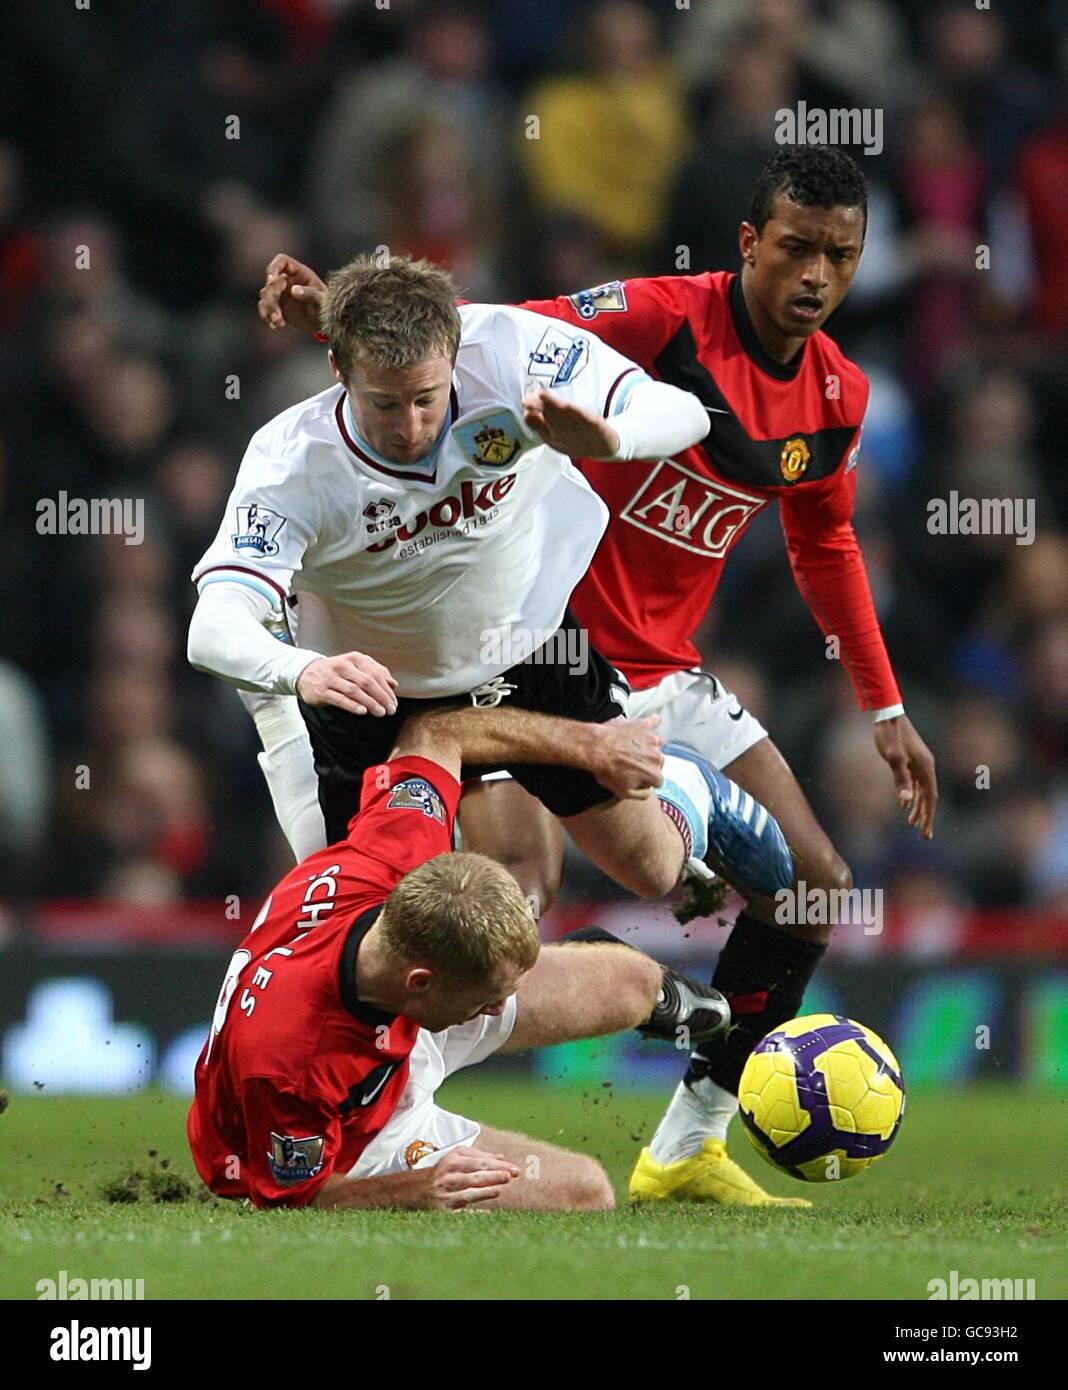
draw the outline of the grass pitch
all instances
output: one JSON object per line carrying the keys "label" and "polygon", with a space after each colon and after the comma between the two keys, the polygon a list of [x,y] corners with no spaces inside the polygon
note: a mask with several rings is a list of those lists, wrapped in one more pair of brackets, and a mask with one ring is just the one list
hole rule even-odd
{"label": "grass pitch", "polygon": [[[185,1103],[158,1092],[107,1100],[16,1096],[0,1119],[0,1297],[32,1300],[39,1278],[143,1278],[146,1298],[473,1299],[927,1299],[927,1281],[937,1278],[1034,1278],[1038,1300],[1068,1297],[1068,1167],[1068,1093],[985,1086],[956,1092],[914,1091],[896,1147],[874,1170],[839,1185],[802,1185],[771,1170],[734,1126],[731,1150],[772,1191],[813,1197],[814,1211],[729,1209],[670,1205],[604,1214],[260,1212],[222,1201],[108,1203],[100,1189],[137,1169],[196,1180],[184,1139]],[[475,1077],[455,1079],[441,1094],[449,1109],[598,1155],[614,1178],[621,1203],[638,1144],[632,1137],[650,1134],[664,1099],[616,1088],[579,1091]]]}

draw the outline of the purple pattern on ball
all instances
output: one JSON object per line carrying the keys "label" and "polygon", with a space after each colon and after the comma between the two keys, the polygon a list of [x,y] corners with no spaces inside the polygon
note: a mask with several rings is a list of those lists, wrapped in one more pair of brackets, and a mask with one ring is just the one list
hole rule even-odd
{"label": "purple pattern on ball", "polygon": [[798,1099],[811,1119],[805,1132],[782,1146],[775,1146],[743,1110],[743,1122],[777,1164],[803,1179],[798,1165],[823,1157],[830,1150],[842,1150],[847,1157],[856,1159],[871,1158],[885,1153],[895,1138],[903,1116],[903,1107],[891,1132],[886,1138],[876,1135],[859,1135],[838,1130],[833,1123],[823,1074],[815,1069],[815,1064],[825,1051],[843,1041],[854,1040],[904,1094],[902,1078],[879,1056],[859,1027],[843,1016],[835,1015],[835,1023],[817,1027],[793,1038],[773,1031],[754,1048],[755,1053],[788,1052],[794,1060]]}

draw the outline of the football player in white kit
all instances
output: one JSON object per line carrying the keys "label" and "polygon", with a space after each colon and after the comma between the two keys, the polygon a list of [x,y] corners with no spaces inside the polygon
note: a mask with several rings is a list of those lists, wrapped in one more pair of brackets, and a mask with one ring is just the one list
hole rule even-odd
{"label": "football player in white kit", "polygon": [[[252,437],[217,537],[193,574],[201,595],[188,633],[191,664],[261,697],[252,708],[266,750],[262,760],[280,820],[298,857],[346,834],[366,768],[383,762],[405,714],[428,701],[511,704],[597,723],[624,714],[626,682],[599,654],[574,643],[565,605],[603,533],[608,511],[566,457],[660,457],[696,442],[708,431],[708,414],[691,394],[657,381],[594,337],[525,311],[501,306],[455,305],[456,290],[444,271],[397,257],[382,265],[364,256],[331,277],[321,319],[338,385],[284,412]],[[562,821],[578,846],[617,881],[644,897],[659,896],[674,886],[688,858],[705,859],[745,892],[770,895],[791,882],[793,860],[776,823],[753,799],[692,754],[668,757],[656,799],[615,799],[589,775],[545,766],[508,769]],[[310,735],[319,787],[314,801],[302,715]]]}

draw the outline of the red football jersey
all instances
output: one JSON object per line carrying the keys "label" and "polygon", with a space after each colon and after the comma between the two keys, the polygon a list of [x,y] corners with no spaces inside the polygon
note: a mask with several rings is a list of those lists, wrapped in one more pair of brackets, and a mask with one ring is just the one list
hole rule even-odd
{"label": "red football jersey", "polygon": [[442,767],[421,757],[403,757],[365,772],[360,811],[351,820],[348,838],[308,857],[276,885],[232,959],[219,996],[209,1037],[198,1061],[187,1132],[196,1168],[210,1190],[224,1197],[249,1197],[258,1206],[308,1204],[332,1170],[345,1174],[390,1117],[405,1087],[418,1024],[358,1002],[355,953],[393,887],[407,871],[452,847],[452,829],[461,787]]}
{"label": "red football jersey", "polygon": [[580,293],[520,306],[589,329],[656,377],[697,394],[711,414],[712,428],[704,441],[672,459],[620,462],[576,460],[577,465],[611,510],[611,521],[596,554],[570,605],[596,646],[626,674],[635,688],[645,689],[669,674],[701,664],[692,639],[712,600],[727,556],[757,512],[777,498],[796,582],[823,632],[839,636],[841,654],[864,708],[886,708],[900,701],[852,524],[856,460],[869,387],[865,377],[824,332],[815,333],[788,367],[766,354],[748,317],[737,274],[712,273],[615,281]]}

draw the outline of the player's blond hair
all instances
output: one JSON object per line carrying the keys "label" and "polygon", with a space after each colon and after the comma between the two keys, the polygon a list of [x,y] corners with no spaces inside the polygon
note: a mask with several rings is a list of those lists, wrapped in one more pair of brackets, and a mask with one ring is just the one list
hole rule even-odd
{"label": "player's blond hair", "polygon": [[444,852],[407,873],[390,893],[378,922],[385,951],[400,962],[424,964],[454,979],[468,981],[483,980],[498,966],[507,962],[526,970],[534,965],[539,949],[538,931],[532,909],[510,872],[482,854]]}
{"label": "player's blond hair", "polygon": [[327,337],[341,375],[347,379],[357,361],[393,368],[410,368],[439,353],[454,362],[459,345],[461,325],[456,305],[457,289],[447,272],[425,260],[396,256],[383,263],[371,255],[361,255],[329,276],[320,316],[321,332]]}

